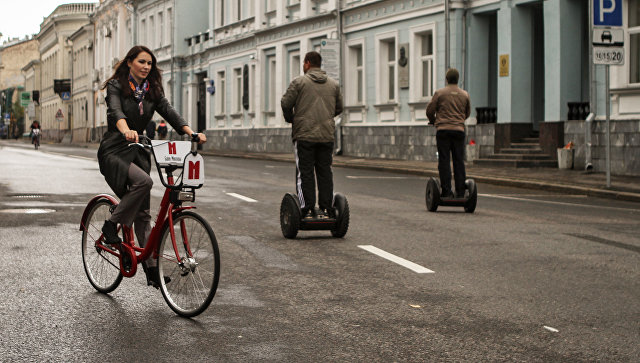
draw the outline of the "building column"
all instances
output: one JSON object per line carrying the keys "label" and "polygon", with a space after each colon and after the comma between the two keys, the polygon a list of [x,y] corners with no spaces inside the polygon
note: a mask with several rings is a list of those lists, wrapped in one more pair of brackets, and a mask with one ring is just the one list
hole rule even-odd
{"label": "building column", "polygon": [[533,56],[532,17],[529,10],[525,7],[514,6],[510,1],[503,1],[497,15],[498,30],[498,62],[501,62],[500,57],[508,56],[508,75],[501,76],[499,70],[498,77],[497,123],[531,123],[532,111],[532,92],[533,84],[532,80],[533,62]]}
{"label": "building column", "polygon": [[582,102],[582,66],[584,53],[582,47],[582,17],[575,14],[581,14],[581,5],[579,1],[561,0],[548,0],[543,2],[544,10],[545,78],[545,121],[558,121],[567,119],[568,107],[567,102]]}
{"label": "building column", "polygon": [[207,90],[206,92],[206,88],[207,88],[209,84],[210,78],[204,78],[203,81],[205,84],[205,117],[206,129],[212,128],[211,127],[210,120],[211,120],[210,116],[211,112],[211,96]]}

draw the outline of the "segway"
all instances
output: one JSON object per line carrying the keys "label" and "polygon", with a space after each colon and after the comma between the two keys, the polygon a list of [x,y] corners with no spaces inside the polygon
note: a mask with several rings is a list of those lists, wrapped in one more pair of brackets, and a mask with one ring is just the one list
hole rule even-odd
{"label": "segway", "polygon": [[477,202],[477,187],[475,181],[472,179],[466,179],[465,184],[466,189],[465,192],[464,197],[460,198],[451,197],[441,198],[441,189],[439,180],[432,177],[427,181],[425,200],[426,198],[426,206],[429,211],[434,212],[437,210],[438,206],[463,206],[466,213],[472,213],[475,211]]}
{"label": "segway", "polygon": [[334,198],[334,210],[335,218],[330,217],[309,219],[302,216],[299,199],[297,195],[292,193],[288,193],[283,196],[280,211],[280,222],[282,233],[285,238],[292,239],[296,237],[299,230],[330,230],[333,237],[343,238],[346,234],[349,226],[349,206],[346,197],[339,193],[335,193]]}

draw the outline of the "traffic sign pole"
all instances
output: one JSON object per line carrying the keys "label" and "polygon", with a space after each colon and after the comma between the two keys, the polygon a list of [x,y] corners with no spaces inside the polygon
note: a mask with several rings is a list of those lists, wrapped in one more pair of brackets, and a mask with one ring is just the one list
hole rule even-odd
{"label": "traffic sign pole", "polygon": [[611,155],[610,132],[610,89],[609,85],[610,75],[610,65],[605,65],[606,69],[605,73],[606,105],[606,187],[609,188],[611,187]]}

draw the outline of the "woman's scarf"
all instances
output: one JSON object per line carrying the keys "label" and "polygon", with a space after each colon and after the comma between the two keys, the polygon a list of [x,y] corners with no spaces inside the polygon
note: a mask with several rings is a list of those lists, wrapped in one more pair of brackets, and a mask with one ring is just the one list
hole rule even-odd
{"label": "woman's scarf", "polygon": [[141,86],[140,84],[139,86],[131,74],[129,76],[129,83],[132,90],[135,98],[139,104],[139,109],[140,115],[143,115],[143,105],[142,101],[149,90],[149,83],[146,79]]}

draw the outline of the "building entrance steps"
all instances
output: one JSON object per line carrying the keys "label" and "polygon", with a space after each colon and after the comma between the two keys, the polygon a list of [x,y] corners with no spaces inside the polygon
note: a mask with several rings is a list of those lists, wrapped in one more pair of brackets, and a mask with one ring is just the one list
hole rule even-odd
{"label": "building entrance steps", "polygon": [[538,138],[530,137],[511,142],[509,147],[505,148],[501,148],[499,152],[489,156],[475,160],[474,165],[490,167],[523,168],[542,167],[547,167],[552,168],[557,167],[557,161],[551,156],[543,152],[540,146]]}

